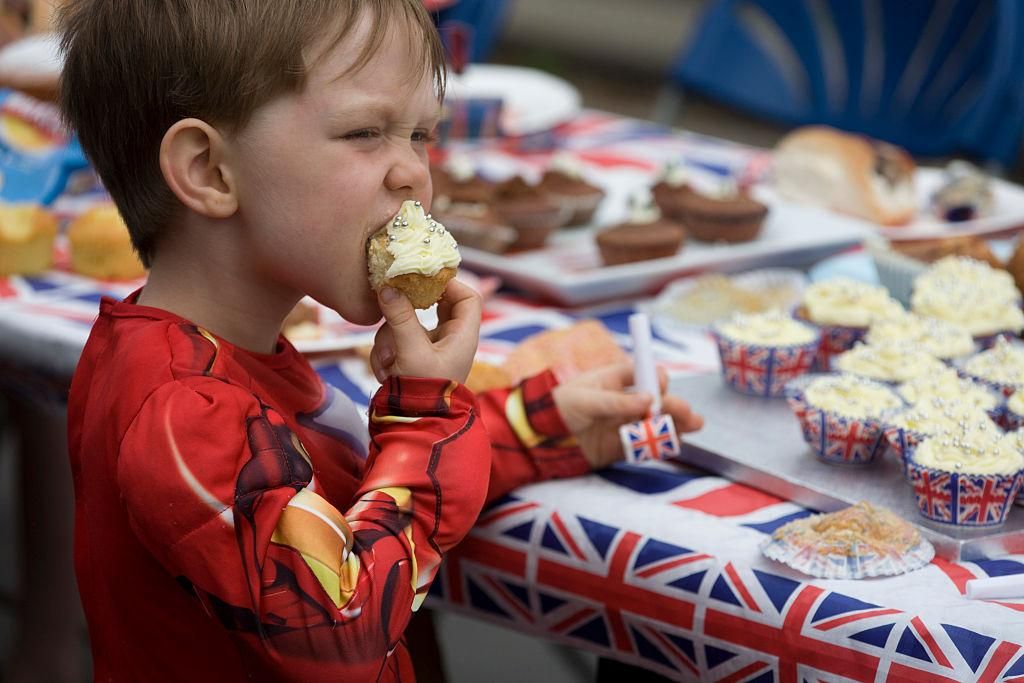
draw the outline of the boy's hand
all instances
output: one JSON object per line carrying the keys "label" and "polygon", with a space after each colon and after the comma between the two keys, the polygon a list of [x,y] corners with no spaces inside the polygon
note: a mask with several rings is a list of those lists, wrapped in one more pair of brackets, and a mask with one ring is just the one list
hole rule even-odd
{"label": "boy's hand", "polygon": [[391,287],[383,287],[377,298],[386,323],[378,330],[370,356],[370,364],[376,378],[382,382],[392,375],[445,378],[461,382],[466,381],[477,348],[482,307],[481,298],[475,290],[453,278],[449,281],[437,308],[438,326],[430,332],[422,327],[409,300]]}
{"label": "boy's hand", "polygon": [[[644,393],[626,393],[624,389],[633,383],[633,367],[631,361],[589,371],[562,383],[553,390],[553,397],[566,425],[577,439],[584,455],[594,469],[600,469],[624,457],[618,431],[619,425],[647,418],[653,397]],[[681,433],[695,431],[701,428],[703,421],[683,399],[665,393],[668,381],[666,373],[659,367],[658,372],[662,403],[662,412],[672,416],[677,430]]]}

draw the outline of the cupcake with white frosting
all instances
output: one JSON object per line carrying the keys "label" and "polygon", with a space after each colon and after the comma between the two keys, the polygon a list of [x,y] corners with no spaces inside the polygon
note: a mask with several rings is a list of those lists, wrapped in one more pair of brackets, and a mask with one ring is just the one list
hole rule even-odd
{"label": "cupcake with white frosting", "polygon": [[796,320],[780,311],[775,310],[756,314],[737,314],[717,324],[711,329],[719,350],[723,380],[732,388],[742,393],[767,397],[783,396],[787,382],[811,371],[821,334],[812,326]]}
{"label": "cupcake with white frosting", "polygon": [[829,369],[832,357],[850,349],[857,342],[864,338],[870,326],[877,321],[899,316],[905,313],[899,302],[892,298],[886,288],[843,277],[810,284],[805,290],[802,302],[796,315],[818,326],[823,334],[817,363],[819,368]]}
{"label": "cupcake with white frosting", "polygon": [[1021,485],[1024,474],[1024,456],[1019,449],[1007,442],[1001,432],[978,428],[965,422],[953,433],[927,438],[912,451],[907,461],[907,471],[921,515],[934,522],[963,527],[991,527],[1003,524]]}
{"label": "cupcake with white frosting", "polygon": [[1011,343],[1001,337],[991,348],[967,359],[961,366],[963,374],[976,381],[987,385],[1001,392],[1004,396],[1009,397],[1024,385],[1024,345]]}
{"label": "cupcake with white frosting", "polygon": [[828,463],[850,465],[865,465],[871,463],[885,448],[884,425],[894,412],[905,406],[894,390],[883,384],[853,375],[824,374],[801,377],[787,385],[786,394],[788,402],[800,423],[804,439],[818,458]]}
{"label": "cupcake with white frosting", "polygon": [[1019,334],[1024,327],[1024,313],[1021,309],[1021,294],[1009,272],[993,268],[985,262],[965,257],[950,256],[939,260],[915,279],[911,301],[913,312],[963,326],[983,348],[989,346],[1000,336]]}
{"label": "cupcake with white frosting", "polygon": [[1001,434],[999,426],[988,413],[976,406],[961,402],[955,399],[932,398],[924,400],[892,415],[887,421],[884,430],[886,440],[895,455],[900,458],[908,479],[907,460],[916,447],[930,437],[945,437],[952,438],[965,430],[971,433],[986,434],[996,438]]}
{"label": "cupcake with white frosting", "polygon": [[[1005,434],[1001,442],[1002,445],[1009,449],[1024,453],[1024,429],[1016,429]],[[1024,474],[1022,474],[1022,482],[1015,499],[1016,505],[1024,506]]]}
{"label": "cupcake with white frosting", "polygon": [[977,348],[973,338],[969,331],[961,325],[913,313],[907,313],[874,321],[866,334],[865,342],[872,345],[903,343],[917,347],[937,358],[948,361],[968,356],[976,352]]}
{"label": "cupcake with white frosting", "polygon": [[875,345],[858,343],[850,350],[836,356],[833,361],[833,369],[871,379],[889,383],[902,383],[924,376],[939,373],[947,369],[946,365],[926,351],[917,346],[904,343],[894,343]]}

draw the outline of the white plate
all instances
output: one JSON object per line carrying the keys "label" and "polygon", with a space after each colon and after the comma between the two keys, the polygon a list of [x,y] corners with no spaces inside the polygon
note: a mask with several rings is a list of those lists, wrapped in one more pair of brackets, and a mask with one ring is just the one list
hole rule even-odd
{"label": "white plate", "polygon": [[[945,178],[943,169],[923,167],[916,170],[915,181],[919,209],[916,216],[909,224],[902,226],[882,226],[866,220],[844,216],[823,208],[815,208],[822,220],[830,222],[836,217],[861,223],[893,241],[929,239],[965,235],[994,236],[1007,235],[1024,229],[1024,187],[998,178],[991,178],[995,202],[992,215],[971,221],[949,222],[940,219],[931,211],[931,198],[934,192],[942,186]],[[771,199],[778,201],[773,188],[766,186],[760,189]]]}
{"label": "white plate", "polygon": [[567,81],[542,71],[523,67],[488,64],[470,64],[463,74],[450,74],[447,84],[447,96],[453,99],[493,97],[503,99],[501,129],[505,135],[518,136],[542,132],[566,122],[578,114],[581,108],[581,97],[579,91]]}

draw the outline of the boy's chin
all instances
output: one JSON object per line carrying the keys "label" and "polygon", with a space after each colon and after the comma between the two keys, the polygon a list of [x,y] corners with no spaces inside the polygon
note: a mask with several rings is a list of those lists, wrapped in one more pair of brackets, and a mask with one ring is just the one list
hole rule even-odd
{"label": "boy's chin", "polygon": [[356,302],[350,301],[339,302],[340,304],[335,310],[347,321],[356,325],[371,326],[375,324],[381,320],[383,316],[375,299]]}

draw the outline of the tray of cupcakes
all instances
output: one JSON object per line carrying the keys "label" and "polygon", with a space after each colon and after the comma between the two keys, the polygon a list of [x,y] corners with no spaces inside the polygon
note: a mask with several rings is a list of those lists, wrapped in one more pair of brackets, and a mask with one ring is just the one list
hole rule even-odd
{"label": "tray of cupcakes", "polygon": [[[911,310],[907,310],[882,287],[840,278],[807,285],[793,310],[734,315],[711,324],[721,358],[721,375],[678,378],[671,387],[705,415],[706,428],[688,437],[683,459],[828,513],[863,501],[914,524],[942,558],[967,559],[1024,551],[1024,511],[1014,504],[1024,501],[1024,346],[1017,338],[1024,326],[1020,293],[1007,273],[963,256],[938,261],[915,280]],[[776,538],[778,558],[796,550]]]}
{"label": "tray of cupcakes", "polygon": [[803,265],[862,242],[871,229],[857,221],[840,219],[826,229],[806,216],[816,210],[788,202],[760,201],[760,188],[748,187],[681,160],[665,166],[656,174],[620,169],[610,171],[589,166],[569,154],[559,152],[541,174],[492,177],[474,165],[472,157],[454,153],[433,167],[434,195],[432,211],[456,236],[466,265],[501,277],[505,282],[564,304],[573,305],[652,293],[679,276],[708,271],[737,271],[760,266]]}

